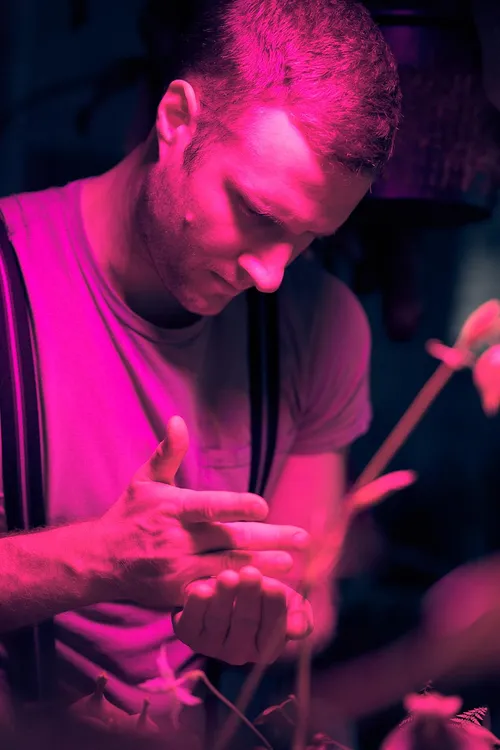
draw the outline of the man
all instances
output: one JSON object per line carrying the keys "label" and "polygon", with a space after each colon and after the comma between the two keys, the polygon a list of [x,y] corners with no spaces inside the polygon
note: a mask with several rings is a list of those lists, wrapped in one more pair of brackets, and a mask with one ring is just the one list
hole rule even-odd
{"label": "man", "polygon": [[[345,287],[299,257],[316,237],[333,234],[361,200],[390,153],[399,114],[399,89],[393,59],[365,9],[347,0],[225,0],[201,37],[194,35],[178,80],[171,82],[158,106],[156,124],[148,140],[108,173],[58,189],[7,198],[1,205],[26,281],[34,321],[44,418],[48,519],[52,530],[7,538],[0,547],[0,566],[15,584],[0,584],[0,626],[5,630],[56,615],[60,683],[67,696],[88,693],[98,673],[107,670],[110,700],[134,713],[144,697],[140,684],[157,676],[156,660],[162,643],[177,674],[182,673],[192,649],[235,664],[276,657],[290,639],[303,637],[311,630],[309,609],[299,610],[291,587],[300,574],[300,558],[290,573],[291,555],[306,549],[313,522],[327,523],[344,493],[346,448],[369,427],[368,385],[369,329],[360,307]],[[265,293],[280,289],[281,400],[277,449],[265,501],[247,493],[250,455],[245,291],[252,286]],[[329,581],[320,581],[311,598],[318,644],[330,636],[335,621]],[[154,696],[154,714],[161,716],[169,697]],[[270,658],[264,648],[272,634],[278,647]],[[173,625],[185,644],[177,641],[168,612],[179,606]]]}

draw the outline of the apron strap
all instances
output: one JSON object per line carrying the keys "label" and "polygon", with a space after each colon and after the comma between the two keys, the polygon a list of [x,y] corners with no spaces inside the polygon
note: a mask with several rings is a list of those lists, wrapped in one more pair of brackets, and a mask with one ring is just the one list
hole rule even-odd
{"label": "apron strap", "polygon": [[[1,377],[0,400],[3,487],[5,512],[8,531],[28,531],[46,525],[43,475],[40,408],[36,376],[35,351],[31,316],[25,284],[15,251],[9,237],[5,222],[0,214],[0,369]],[[8,652],[10,679],[15,699],[26,701],[50,699],[53,693],[54,635],[52,620],[33,627],[24,627],[4,637]]]}
{"label": "apron strap", "polygon": [[[275,453],[278,433],[280,385],[279,306],[278,293],[263,294],[252,288],[247,292],[248,326],[248,358],[250,401],[251,457],[248,492],[264,495],[269,478]],[[205,746],[210,747],[214,746],[218,723],[220,705],[211,692],[205,697],[206,719]],[[214,659],[208,659],[206,663],[206,674],[212,683],[220,687],[223,675],[229,678],[236,673],[247,672],[249,668],[228,666]]]}

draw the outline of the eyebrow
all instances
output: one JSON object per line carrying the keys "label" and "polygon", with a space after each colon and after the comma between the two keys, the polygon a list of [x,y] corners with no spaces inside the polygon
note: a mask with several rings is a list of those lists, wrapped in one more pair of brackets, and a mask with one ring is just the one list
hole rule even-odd
{"label": "eyebrow", "polygon": [[[229,185],[239,198],[246,202],[250,208],[268,218],[273,222],[282,227],[291,231],[287,220],[279,216],[267,205],[265,200],[249,193],[250,188],[239,182],[230,179]],[[309,232],[317,238],[322,239],[332,236],[335,233],[325,233]],[[306,232],[301,232],[301,234],[305,233],[310,230],[306,230]],[[292,214],[288,212],[289,218]]]}

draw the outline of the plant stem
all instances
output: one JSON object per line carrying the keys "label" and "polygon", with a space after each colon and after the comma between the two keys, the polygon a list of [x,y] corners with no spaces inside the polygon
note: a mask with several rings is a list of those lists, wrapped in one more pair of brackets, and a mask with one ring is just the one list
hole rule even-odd
{"label": "plant stem", "polygon": [[308,725],[309,721],[310,697],[311,661],[312,649],[310,639],[306,638],[301,642],[300,647],[296,683],[296,687],[298,710],[296,729],[294,735],[293,750],[305,750],[307,742]]}
{"label": "plant stem", "polygon": [[362,472],[355,483],[352,491],[353,495],[356,490],[372,481],[382,474],[388,464],[403,444],[430,406],[447,383],[455,371],[442,362],[424,385],[404,414]]}
{"label": "plant stem", "polygon": [[[254,664],[241,689],[235,706],[236,710],[227,719],[222,728],[216,744],[214,750],[226,750],[227,747],[238,727],[240,716],[244,716],[253,697],[267,669],[278,646],[282,635],[278,630],[275,635],[268,641],[267,646],[264,650],[262,656],[262,662]],[[300,595],[306,598],[303,593],[299,590]],[[307,591],[309,587],[304,587]]]}
{"label": "plant stem", "polygon": [[[424,385],[394,428],[359,476],[349,495],[354,495],[356,491],[379,477],[433,402],[453,375],[454,370],[442,362]],[[238,716],[243,716],[267,668],[266,664],[261,663],[254,666],[243,686],[237,701],[237,711],[230,716],[223,727],[215,750],[225,750],[238,725]],[[297,591],[307,599],[310,587],[310,582],[307,578],[299,584]],[[349,523],[356,511],[353,507],[347,507],[343,537],[344,541]],[[336,555],[333,565],[334,570],[341,556],[339,551]],[[323,552],[322,545],[318,546],[317,555]],[[332,531],[327,527],[323,532],[327,534]],[[272,654],[271,646],[268,654]],[[299,700],[299,713],[301,704]],[[306,670],[303,663],[302,669]]]}
{"label": "plant stem", "polygon": [[144,698],[143,705],[141,711],[137,719],[136,728],[140,730],[141,729],[145,729],[147,725],[147,721],[150,702],[149,698]]}
{"label": "plant stem", "polygon": [[[442,362],[424,385],[406,411],[361,474],[350,493],[353,498],[357,490],[378,478],[441,391],[455,371]],[[301,645],[297,678],[297,689],[298,717],[293,750],[304,750],[306,745],[310,702],[310,672],[311,650],[310,645],[306,639]],[[345,506],[346,515],[345,526],[341,547],[345,539],[349,523],[356,512],[355,504]],[[298,590],[305,597],[309,596],[310,582],[307,578],[301,582]],[[332,562],[330,573],[333,574],[340,558],[339,553]],[[316,549],[316,557],[325,552],[321,543]],[[326,523],[325,532],[328,538],[331,524]],[[334,524],[340,521],[336,518]]]}
{"label": "plant stem", "polygon": [[241,721],[245,723],[250,730],[254,733],[268,750],[273,750],[272,746],[249,719],[245,716],[243,712],[220,692],[214,686],[202,670],[192,670],[181,677],[177,682],[178,685],[190,679],[201,679],[214,695],[234,713]]}
{"label": "plant stem", "polygon": [[[214,750],[226,750],[227,746],[237,730],[240,718],[245,716],[245,713],[255,693],[268,666],[266,663],[255,663],[243,685],[241,690],[235,707],[235,711],[229,716],[223,725],[217,741]],[[266,654],[264,654],[263,661],[264,661]]]}

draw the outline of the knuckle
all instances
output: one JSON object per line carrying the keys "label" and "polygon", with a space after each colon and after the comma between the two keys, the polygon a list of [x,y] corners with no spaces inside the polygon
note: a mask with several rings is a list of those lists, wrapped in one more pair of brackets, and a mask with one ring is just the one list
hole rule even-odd
{"label": "knuckle", "polygon": [[222,633],[226,635],[229,629],[229,619],[227,615],[213,610],[210,607],[208,611],[205,615],[204,620],[206,629],[209,630],[213,634],[218,634]]}
{"label": "knuckle", "polygon": [[217,514],[215,506],[209,502],[204,502],[202,506],[202,516],[209,522],[214,520]]}
{"label": "knuckle", "polygon": [[237,570],[251,562],[251,555],[237,550],[225,550],[221,555],[221,562],[223,570],[231,569],[235,569]]}
{"label": "knuckle", "polygon": [[[168,529],[164,529],[163,533],[166,546],[168,544],[167,550],[175,550],[176,553],[187,548],[189,541],[189,534],[179,524],[169,524]],[[165,527],[164,522],[161,526]]]}
{"label": "knuckle", "polygon": [[207,521],[211,521],[215,515],[214,506],[209,500],[201,499],[199,493],[190,493],[186,495],[179,495],[179,506],[178,511],[179,515],[195,515],[199,518]]}
{"label": "knuckle", "polygon": [[233,617],[233,621],[236,627],[241,629],[243,631],[253,631],[257,629],[260,623],[260,612],[255,613],[252,609],[246,609],[242,611],[235,611]]}
{"label": "knuckle", "polygon": [[243,523],[238,525],[236,534],[232,535],[235,541],[235,546],[236,546],[242,549],[247,549],[251,548],[252,543],[254,535],[251,523]]}

